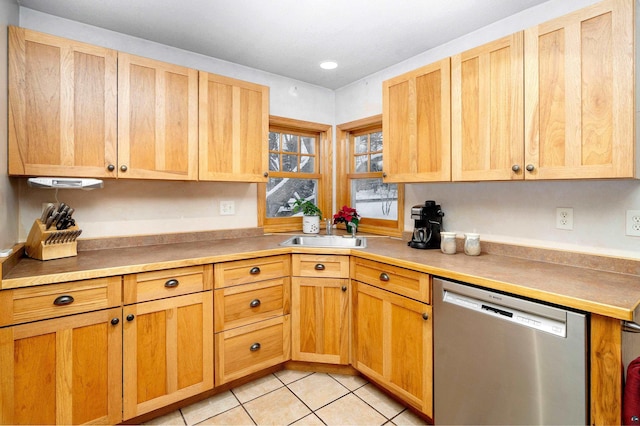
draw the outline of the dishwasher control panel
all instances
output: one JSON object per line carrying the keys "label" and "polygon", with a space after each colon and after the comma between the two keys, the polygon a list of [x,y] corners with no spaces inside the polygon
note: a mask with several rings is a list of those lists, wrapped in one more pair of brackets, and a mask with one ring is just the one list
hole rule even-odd
{"label": "dishwasher control panel", "polygon": [[456,293],[445,289],[443,297],[444,302],[456,305],[475,311],[500,318],[504,320],[553,334],[562,337],[566,337],[566,323],[554,319],[548,318],[529,312],[522,311],[509,307],[502,306]]}

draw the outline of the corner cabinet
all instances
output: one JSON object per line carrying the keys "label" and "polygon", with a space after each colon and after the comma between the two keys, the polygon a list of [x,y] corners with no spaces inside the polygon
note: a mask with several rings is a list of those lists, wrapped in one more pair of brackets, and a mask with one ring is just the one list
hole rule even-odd
{"label": "corner cabinet", "polygon": [[525,31],[525,138],[526,179],[624,178],[634,177],[635,156],[634,111],[634,2],[630,0],[607,0],[529,29]]}
{"label": "corner cabinet", "polygon": [[268,173],[268,158],[267,154],[269,125],[269,87],[217,75],[201,71],[199,79],[199,180],[211,181],[267,182]]}
{"label": "corner cabinet", "polygon": [[9,91],[8,170],[10,175],[39,175],[85,177],[107,177],[116,176],[107,166],[117,162],[117,51],[112,50],[16,27],[9,26]]}
{"label": "corner cabinet", "polygon": [[123,377],[124,421],[213,388],[213,266],[205,265],[133,274],[124,277]]}
{"label": "corner cabinet", "polygon": [[384,154],[383,158],[384,182],[416,182],[449,181],[451,177],[450,170],[450,116],[450,59],[446,58],[440,61],[383,82],[383,114]]}
{"label": "corner cabinet", "polygon": [[122,341],[121,276],[0,291],[0,324],[7,326],[0,329],[0,424],[116,424],[122,422]]}
{"label": "corner cabinet", "polygon": [[[117,173],[119,177],[146,179],[185,180],[198,180],[198,71],[196,70],[119,52],[118,57],[118,154]],[[115,164],[109,164],[109,170]]]}
{"label": "corner cabinet", "polygon": [[349,364],[349,270],[349,256],[329,255],[292,254],[292,360],[345,365]]}
{"label": "corner cabinet", "polygon": [[390,265],[352,257],[351,265],[353,301],[353,365],[357,370],[429,417],[433,418],[433,329],[432,308],[430,304],[430,275]]}
{"label": "corner cabinet", "polygon": [[452,180],[459,181],[501,180],[522,179],[522,174],[517,172],[522,168],[524,140],[523,71],[523,32],[519,32],[456,55],[452,57],[452,83]]}

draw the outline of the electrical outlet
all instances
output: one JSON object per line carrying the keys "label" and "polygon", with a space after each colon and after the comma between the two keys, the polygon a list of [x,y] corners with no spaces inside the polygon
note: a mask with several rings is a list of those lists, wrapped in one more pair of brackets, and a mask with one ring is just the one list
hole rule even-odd
{"label": "electrical outlet", "polygon": [[556,208],[556,229],[573,230],[573,208],[568,208]]}
{"label": "electrical outlet", "polygon": [[235,202],[233,201],[220,201],[220,215],[235,215]]}
{"label": "electrical outlet", "polygon": [[640,236],[640,210],[626,210],[626,235],[631,236]]}

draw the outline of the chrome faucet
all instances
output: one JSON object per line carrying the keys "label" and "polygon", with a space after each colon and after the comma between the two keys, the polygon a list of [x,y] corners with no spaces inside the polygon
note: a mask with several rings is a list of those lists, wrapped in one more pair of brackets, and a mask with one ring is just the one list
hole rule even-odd
{"label": "chrome faucet", "polygon": [[357,226],[356,224],[352,223],[350,224],[351,230],[351,234],[352,238],[356,238]]}
{"label": "chrome faucet", "polygon": [[332,235],[332,222],[331,218],[325,218],[326,224],[326,235]]}

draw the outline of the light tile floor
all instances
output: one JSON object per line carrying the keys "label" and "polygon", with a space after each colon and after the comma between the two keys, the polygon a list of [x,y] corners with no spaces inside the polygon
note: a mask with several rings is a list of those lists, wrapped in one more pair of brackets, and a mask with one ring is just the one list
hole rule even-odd
{"label": "light tile floor", "polygon": [[186,407],[148,422],[149,425],[332,425],[422,425],[428,424],[402,405],[390,398],[377,388],[359,376],[306,372],[290,370],[282,370]]}

